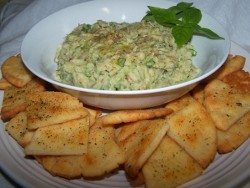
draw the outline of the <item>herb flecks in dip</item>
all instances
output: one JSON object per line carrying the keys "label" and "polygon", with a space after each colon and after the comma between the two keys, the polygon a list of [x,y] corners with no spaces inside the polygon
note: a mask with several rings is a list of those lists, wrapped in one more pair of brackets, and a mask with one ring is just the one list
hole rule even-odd
{"label": "herb flecks in dip", "polygon": [[192,58],[196,52],[191,44],[185,44],[182,48],[178,48],[171,33],[171,29],[160,25],[155,22],[144,21],[133,23],[117,23],[113,22],[97,21],[94,25],[84,24],[80,25],[67,35],[65,40],[58,50],[55,60],[58,64],[58,68],[56,72],[56,80],[72,85],[87,88],[106,90],[141,90],[164,87],[184,82],[193,78],[198,74],[199,70],[192,63]]}

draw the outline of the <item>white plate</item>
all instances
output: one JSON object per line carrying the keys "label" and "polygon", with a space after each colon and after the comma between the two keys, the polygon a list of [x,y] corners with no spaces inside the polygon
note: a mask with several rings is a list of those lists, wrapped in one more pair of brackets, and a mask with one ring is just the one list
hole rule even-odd
{"label": "white plate", "polygon": [[[100,187],[131,187],[127,181],[123,171],[119,171],[118,173],[99,181],[88,181],[81,179],[69,181],[58,177],[53,177],[46,171],[34,160],[24,158],[23,150],[8,134],[4,129],[4,123],[0,121],[0,160],[1,168],[16,182],[24,187],[44,187],[61,187],[59,188],[68,187],[91,187],[95,188]],[[250,149],[250,139],[248,139],[240,148],[230,153],[222,155],[217,155],[213,162],[204,172],[201,176],[181,186],[182,187],[200,187],[204,188],[219,187],[235,187],[245,181],[246,181],[250,174],[250,167],[249,169],[250,159],[249,155]],[[247,59],[245,69],[250,71],[250,54],[234,43],[231,43],[231,54],[239,54],[245,56]],[[3,92],[0,92],[0,100],[3,96]]]}

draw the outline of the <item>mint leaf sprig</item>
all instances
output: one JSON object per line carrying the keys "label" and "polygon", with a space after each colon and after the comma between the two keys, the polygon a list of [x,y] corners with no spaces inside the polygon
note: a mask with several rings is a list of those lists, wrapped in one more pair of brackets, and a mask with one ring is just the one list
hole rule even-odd
{"label": "mint leaf sprig", "polygon": [[202,35],[212,39],[222,39],[224,38],[220,36],[211,30],[200,26],[199,23],[202,18],[202,14],[200,10],[194,7],[193,8],[193,3],[180,2],[175,6],[173,6],[167,9],[149,6],[148,5],[149,10],[142,20],[151,21],[155,21],[162,25],[166,27],[171,27],[172,29],[172,34],[179,49],[180,48],[183,47],[182,46],[190,41],[193,35]]}

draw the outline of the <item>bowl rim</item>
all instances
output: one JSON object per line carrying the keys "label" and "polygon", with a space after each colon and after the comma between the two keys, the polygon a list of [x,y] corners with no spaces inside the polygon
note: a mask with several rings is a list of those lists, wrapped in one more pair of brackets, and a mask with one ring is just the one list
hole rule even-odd
{"label": "bowl rim", "polygon": [[[46,77],[40,74],[35,70],[27,64],[24,58],[22,58],[25,65],[30,71],[38,77],[52,84],[52,85],[56,85],[63,88],[69,89],[80,92],[91,93],[96,94],[117,95],[135,95],[150,94],[170,91],[177,90],[184,87],[197,83],[206,78],[218,70],[225,62],[230,52],[231,45],[230,38],[227,31],[224,28],[216,19],[206,13],[202,11],[202,15],[205,15],[214,21],[219,25],[220,25],[223,30],[224,34],[224,40],[228,40],[228,45],[225,53],[221,61],[212,69],[206,73],[204,74],[199,75],[200,73],[194,78],[190,80],[176,84],[159,88],[148,89],[142,90],[124,90],[120,91],[112,90],[103,90],[90,88],[86,88],[78,86],[71,85],[61,82],[55,80],[55,79],[48,77]],[[77,6],[77,4],[65,8],[55,12],[49,15],[41,20],[31,28],[24,38],[22,42],[21,49],[21,57],[22,55],[23,45],[26,38],[29,34],[29,32],[41,22],[51,16],[71,7]],[[177,4],[177,3],[169,1],[167,1],[171,4]],[[84,2],[85,4],[87,3],[91,3],[94,1],[89,1],[91,2]],[[101,0],[97,0],[97,2],[99,1]]]}

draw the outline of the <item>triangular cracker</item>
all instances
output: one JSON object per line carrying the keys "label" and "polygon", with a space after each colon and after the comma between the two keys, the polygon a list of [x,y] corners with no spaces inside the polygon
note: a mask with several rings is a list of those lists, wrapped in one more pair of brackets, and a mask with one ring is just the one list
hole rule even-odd
{"label": "triangular cracker", "polygon": [[142,123],[131,122],[133,123],[128,123],[125,125],[122,124],[121,126],[115,129],[115,134],[116,140],[117,142],[121,142],[123,141],[132,134],[136,132],[136,130],[140,128],[141,124]]}
{"label": "triangular cracker", "polygon": [[243,92],[248,93],[250,94],[250,73],[243,70],[239,70],[239,71],[234,72],[223,77],[222,81],[239,90]]}
{"label": "triangular cracker", "polygon": [[173,111],[174,112],[167,117],[169,117],[175,113],[181,110],[185,107],[189,105],[190,103],[194,102],[194,98],[188,93],[189,94],[186,94],[183,96],[168,103],[167,103],[166,107],[172,109]]}
{"label": "triangular cracker", "polygon": [[25,110],[27,106],[26,99],[26,95],[31,92],[39,92],[44,91],[46,90],[44,81],[38,78],[35,78],[28,83],[28,84],[21,88],[18,88],[14,86],[7,87],[4,92],[3,104],[1,110],[1,117],[4,121],[8,120],[12,118],[17,114]]}
{"label": "triangular cracker", "polygon": [[51,106],[59,106],[63,108],[78,108],[83,106],[83,105],[77,98],[70,95],[66,93],[61,92],[47,91],[45,92],[34,92],[30,94],[32,96],[28,96],[28,100],[33,104],[37,104]]}
{"label": "triangular cracker", "polygon": [[203,105],[204,99],[204,92],[205,84],[200,84],[198,85],[190,92],[193,98],[197,100],[199,103]]}
{"label": "triangular cracker", "polygon": [[25,145],[24,138],[26,132],[28,131],[27,126],[27,119],[26,112],[21,112],[18,114],[13,118],[6,124],[5,129],[11,136],[12,137],[22,146],[24,146]]}
{"label": "triangular cracker", "polygon": [[[169,132],[168,130],[168,135],[182,147],[204,168],[208,166],[213,159],[216,153],[217,140],[216,139],[216,129],[214,123],[211,118],[208,114],[203,106],[197,101],[188,95],[180,100],[184,102],[186,97],[188,102],[190,103],[183,103],[176,101],[176,102],[181,110],[175,112],[168,117],[167,118],[170,125]],[[170,104],[169,108],[174,105]]]}
{"label": "triangular cracker", "polygon": [[22,61],[21,57],[12,56],[5,60],[1,67],[2,74],[5,79],[9,82],[17,87],[22,87],[26,85],[34,76],[34,74],[29,71],[25,66]]}
{"label": "triangular cracker", "polygon": [[239,90],[234,88],[220,80],[214,80],[208,84],[205,88],[205,97],[204,104],[207,110],[214,121],[217,128],[224,131],[228,129],[237,121],[247,112],[250,110],[250,96],[248,93],[242,92]]}
{"label": "triangular cracker", "polygon": [[13,85],[6,80],[7,79],[1,78],[0,81],[0,90],[3,90],[10,86],[11,86]]}
{"label": "triangular cracker", "polygon": [[103,112],[99,109],[92,108],[88,107],[89,108],[85,107],[88,111],[89,112],[90,120],[90,127],[95,124],[96,120],[102,113]]}
{"label": "triangular cracker", "polygon": [[157,147],[161,141],[161,140],[165,135],[169,128],[169,125],[165,119],[157,119],[153,120],[144,120],[138,121],[132,124],[124,125],[126,129],[130,128],[134,130],[133,126],[136,126],[137,128],[135,131],[124,139],[118,139],[120,138],[116,139],[122,141],[118,142],[119,146],[125,151],[126,157],[127,159],[124,165],[125,165],[125,170],[130,177],[134,177],[138,175],[139,172],[143,165],[152,153]]}
{"label": "triangular cracker", "polygon": [[109,115],[103,116],[101,118],[104,126],[105,125],[114,125],[122,123],[126,123],[133,122],[141,120],[150,119],[158,117],[163,117],[173,112],[171,111],[173,110],[166,108],[154,108],[156,109],[137,110],[127,110],[117,111],[107,114]]}
{"label": "triangular cracker", "polygon": [[145,186],[148,188],[156,188],[175,187],[193,179],[201,174],[203,171],[202,167],[191,157],[177,144],[171,139],[166,135],[161,142],[159,146],[146,162],[142,169],[145,181]]}
{"label": "triangular cracker", "polygon": [[77,178],[81,176],[89,178],[94,177],[100,177],[118,168],[125,161],[125,157],[124,153],[120,148],[108,134],[101,128],[96,128],[91,127],[89,134],[88,149],[87,153],[82,155],[58,156],[36,156],[36,158],[51,174],[55,175],[69,179]]}
{"label": "triangular cracker", "polygon": [[234,57],[231,53],[225,62],[222,67],[219,68],[216,72],[206,79],[206,81],[210,81],[214,79],[218,79],[220,80],[227,75],[233,72],[240,70],[242,70],[245,64],[246,58],[240,55],[235,55]]}
{"label": "triangular cracker", "polygon": [[30,93],[26,98],[28,104],[27,111],[27,115],[28,129],[31,130],[50,125],[57,124],[72,120],[86,117],[90,113],[83,106],[83,104],[76,98],[68,94],[60,92],[56,92],[46,91],[47,92]]}
{"label": "triangular cracker", "polygon": [[72,155],[68,156],[35,156],[35,159],[50,173],[54,176],[59,176],[67,179],[71,179],[80,178],[82,173],[82,169],[80,165],[81,161],[83,155]]}
{"label": "triangular cracker", "polygon": [[39,128],[35,132],[30,143],[24,148],[25,155],[78,155],[83,154],[87,152],[87,148],[89,128],[89,120],[88,116],[81,119],[73,120],[60,124],[53,125]]}
{"label": "triangular cracker", "polygon": [[102,118],[97,118],[95,122],[91,127],[92,132],[94,129],[101,129],[105,132],[106,136],[111,136],[109,137],[115,140],[115,130],[116,130],[114,126],[110,125],[112,126],[106,126],[108,125],[103,126],[101,119]]}
{"label": "triangular cracker", "polygon": [[240,119],[230,127],[227,131],[223,131],[217,130],[218,144],[217,148],[219,153],[223,154],[226,153],[230,152],[236,149],[249,138],[250,132],[250,111],[247,113]]}
{"label": "triangular cracker", "polygon": [[85,177],[99,177],[112,171],[115,169],[117,169],[120,165],[124,163],[125,159],[125,155],[123,151],[116,143],[113,139],[113,138],[109,133],[105,131],[105,128],[96,128],[92,126],[90,130],[89,139],[88,152],[84,155],[80,164],[82,168],[82,175]]}
{"label": "triangular cracker", "polygon": [[23,147],[24,147],[30,143],[34,135],[35,131],[31,131],[27,129],[27,130],[23,137]]}

